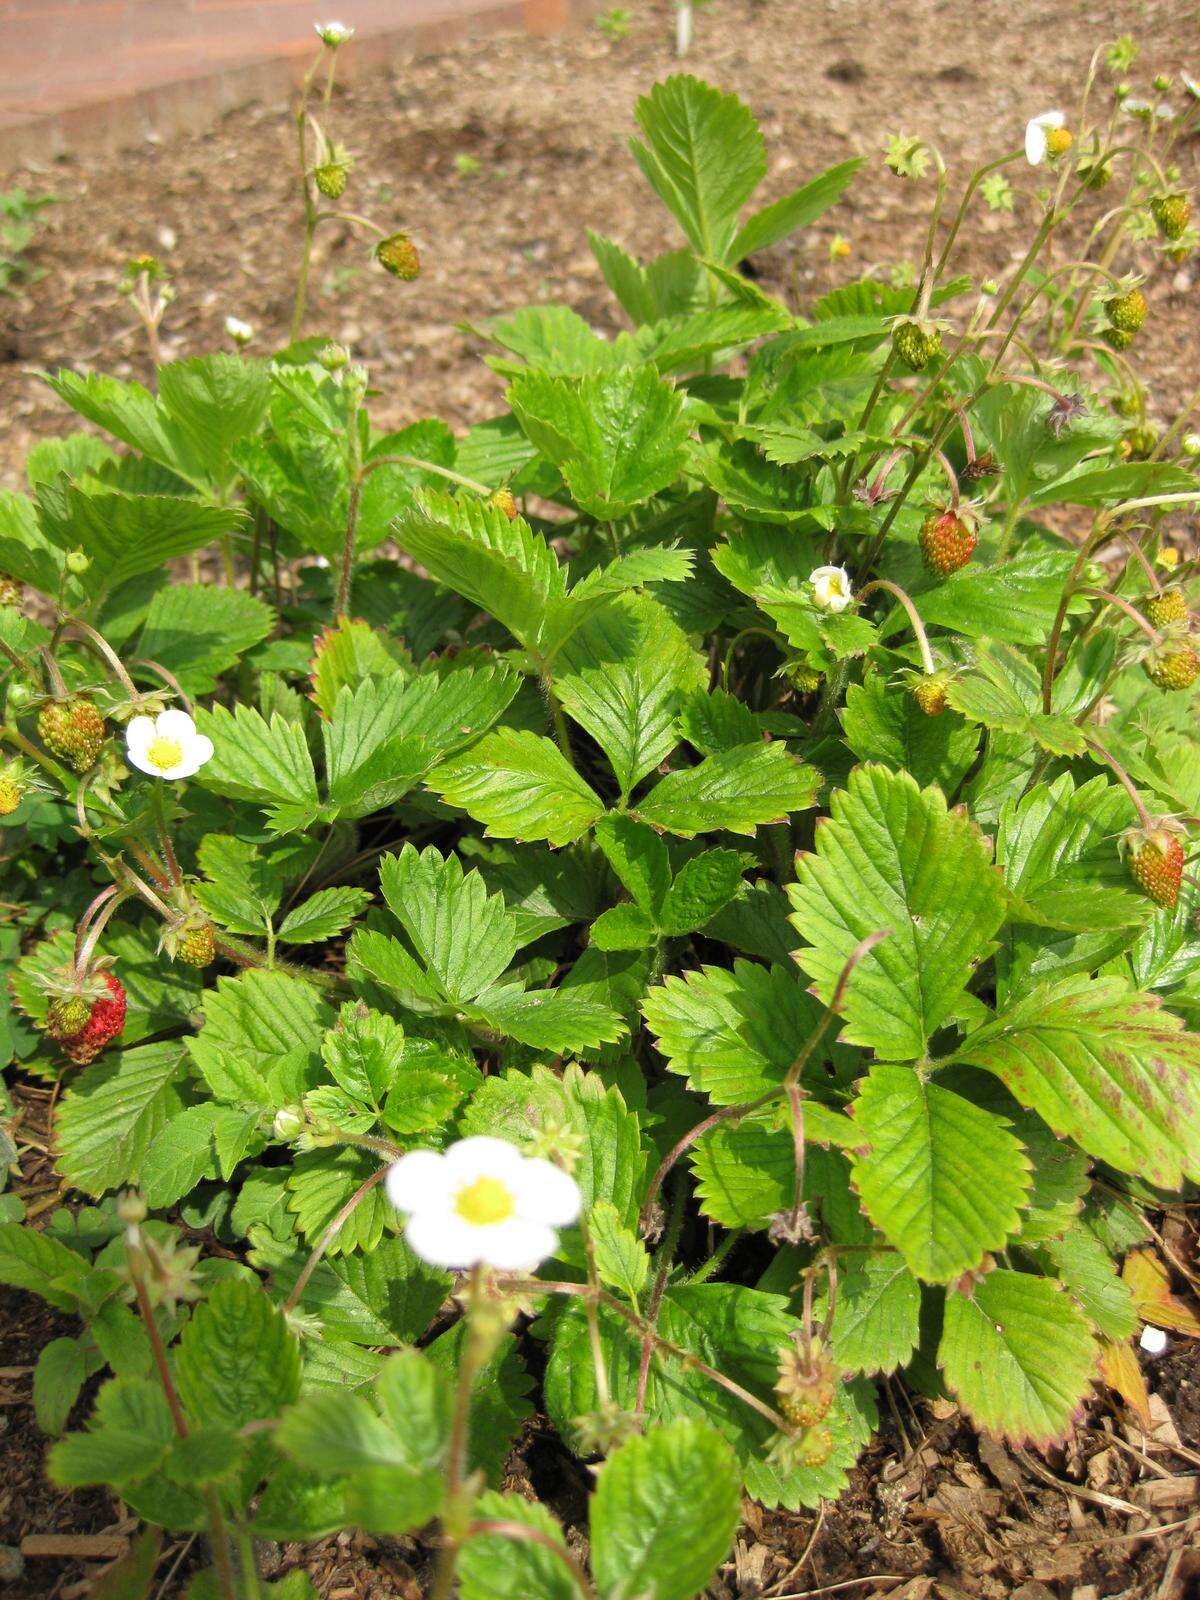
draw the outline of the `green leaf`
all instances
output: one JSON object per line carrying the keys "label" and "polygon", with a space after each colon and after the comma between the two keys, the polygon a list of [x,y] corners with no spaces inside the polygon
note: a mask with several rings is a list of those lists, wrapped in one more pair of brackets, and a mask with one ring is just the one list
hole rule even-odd
{"label": "green leaf", "polygon": [[609,1456],[600,1470],[590,1508],[591,1561],[600,1595],[605,1597],[644,1596],[646,1600],[691,1600],[707,1587],[730,1548],[741,1517],[741,1485],[738,1464],[730,1446],[715,1429],[695,1421],[677,1420],[642,1437],[631,1438]]}
{"label": "green leaf", "polygon": [[833,795],[830,818],[817,829],[815,853],[798,858],[798,882],[789,888],[795,927],[811,946],[798,952],[797,961],[814,978],[816,994],[828,1003],[849,957],[865,936],[885,929],[890,934],[855,966],[842,1006],[844,1041],[869,1046],[887,1060],[908,1060],[924,1055],[932,1035],[949,1019],[976,964],[986,955],[1004,914],[1003,888],[984,839],[961,812],[950,812],[938,788],[919,789],[912,777],[869,764],[852,772],[846,789]]}
{"label": "green leaf", "polygon": [[681,936],[703,927],[731,900],[741,884],[745,860],[737,851],[713,848],[693,857],[683,865],[662,903],[658,919],[662,932],[669,936]]}
{"label": "green leaf", "polygon": [[1073,756],[1082,755],[1086,744],[1085,733],[1065,715],[1042,713],[1040,674],[1024,656],[1004,644],[980,645],[971,668],[950,680],[946,695],[951,706],[969,720],[989,728],[1010,732],[1032,740],[1054,755]]}
{"label": "green leaf", "polygon": [[1045,1445],[1065,1437],[1088,1392],[1098,1367],[1099,1349],[1084,1317],[1059,1288],[1046,1279],[998,1268],[968,1291],[948,1294],[938,1361],[950,1388],[977,1426],[1002,1435],[1019,1444]]}
{"label": "green leaf", "polygon": [[45,536],[63,552],[81,548],[92,563],[78,580],[91,600],[107,594],[133,577],[160,569],[170,560],[183,556],[245,526],[244,510],[203,504],[196,500],[167,495],[133,495],[82,487],[64,479],[38,490],[38,516]]}
{"label": "green leaf", "polygon": [[498,1532],[472,1535],[463,1547],[456,1568],[462,1600],[578,1600],[578,1590],[570,1568],[570,1557],[559,1525],[540,1502],[527,1500],[520,1495],[486,1491],[475,1501],[474,1520],[478,1523],[515,1523],[535,1530],[563,1553],[560,1558],[542,1545]]}
{"label": "green leaf", "polygon": [[618,347],[597,334],[579,314],[562,304],[528,306],[488,319],[473,329],[543,373],[577,377],[609,370],[622,363]]}
{"label": "green leaf", "polygon": [[781,1084],[820,1019],[821,1010],[802,986],[794,969],[775,964],[769,968],[744,960],[735,960],[731,969],[707,967],[678,976],[670,975],[647,995],[643,1008],[646,1022],[671,1070],[687,1078],[689,1088],[705,1094],[717,1105],[740,1105]]}
{"label": "green leaf", "polygon": [[640,908],[630,902],[623,902],[606,910],[592,922],[589,935],[591,944],[598,949],[606,951],[639,950],[648,949],[656,940],[656,930],[653,922]]}
{"label": "green leaf", "polygon": [[921,1296],[919,1285],[898,1255],[889,1253],[866,1253],[859,1257],[848,1254],[839,1269],[831,1339],[838,1366],[847,1372],[868,1374],[889,1373],[904,1365],[918,1345]]}
{"label": "green leaf", "polygon": [[880,675],[871,675],[861,684],[849,684],[841,718],[847,744],[861,762],[878,762],[898,771],[908,771],[919,785],[937,784],[946,793],[954,793],[975,760],[980,738],[977,727],[951,711],[933,717],[923,713],[911,693],[888,687]]}
{"label": "green leaf", "polygon": [[60,1434],[91,1370],[82,1342],[77,1338],[61,1337],[52,1340],[41,1348],[33,1374],[33,1402],[38,1425],[44,1433]]}
{"label": "green leaf", "polygon": [[116,1377],[108,1381],[99,1391],[95,1410],[85,1432],[71,1433],[52,1447],[46,1464],[52,1481],[67,1489],[106,1483],[121,1490],[148,1477],[157,1470],[176,1436],[163,1390],[157,1378]]}
{"label": "green leaf", "polygon": [[672,880],[669,856],[664,840],[651,828],[626,815],[614,813],[605,816],[596,824],[595,835],[597,844],[638,908],[654,921]]}
{"label": "green leaf", "polygon": [[650,1262],[648,1252],[635,1232],[623,1224],[616,1209],[610,1202],[602,1201],[592,1206],[588,1215],[587,1226],[598,1275],[603,1282],[616,1289],[635,1303],[648,1278]]}
{"label": "green leaf", "polygon": [[330,1010],[312,984],[291,975],[251,968],[235,978],[222,977],[204,996],[204,1029],[186,1042],[189,1054],[215,1098],[272,1112],[295,1098],[308,1083],[309,1067],[316,1059],[323,1030],[332,1019]]}
{"label": "green leaf", "polygon": [[576,772],[551,740],[526,730],[502,728],[486,736],[468,752],[438,767],[428,778],[428,786],[444,800],[463,809],[483,825],[488,836],[546,841],[561,847],[583,834],[604,812],[603,802]]}
{"label": "green leaf", "polygon": [[282,869],[270,861],[261,847],[236,837],[223,834],[207,834],[201,839],[196,857],[207,881],[196,886],[197,898],[210,915],[230,932],[262,935],[268,918],[273,917],[282,897],[284,878]]}
{"label": "green leaf", "polygon": [[169,668],[189,694],[210,693],[220,676],[270,633],[274,625],[274,611],[261,600],[241,589],[168,584],[153,594],[138,645],[138,654]]}
{"label": "green leaf", "polygon": [[[507,1457],[523,1424],[534,1410],[527,1399],[534,1383],[524,1364],[515,1337],[510,1334],[503,1337],[477,1375],[470,1403],[468,1463],[470,1470],[481,1472],[491,1486],[504,1480]],[[452,1387],[462,1366],[468,1329],[466,1320],[461,1318],[433,1341],[426,1351],[433,1365],[440,1367],[448,1387]]]}
{"label": "green leaf", "polygon": [[1030,1184],[1029,1163],[1020,1144],[1000,1118],[906,1067],[875,1065],[861,1084],[851,1113],[870,1149],[855,1162],[854,1180],[866,1212],[900,1253],[914,1275],[926,1281],[946,1282],[978,1266],[988,1252],[1001,1250],[1020,1225],[1020,1210]]}
{"label": "green leaf", "polygon": [[[421,1339],[450,1290],[451,1278],[421,1263],[400,1236],[383,1237],[371,1251],[324,1258],[309,1277],[300,1299],[300,1308],[319,1317],[324,1338],[332,1342],[346,1341],[356,1345],[389,1347]],[[307,1252],[290,1257],[274,1273],[274,1292],[281,1297],[290,1293],[307,1259]]]}
{"label": "green leaf", "polygon": [[[334,1150],[318,1149],[297,1156],[288,1183],[291,1193],[289,1208],[296,1218],[296,1227],[310,1245],[315,1245],[341,1210],[367,1180],[379,1174],[379,1159],[360,1149],[342,1147]],[[387,1228],[395,1224],[395,1214],[378,1185],[366,1194],[326,1248],[329,1255],[376,1249]]]}
{"label": "green leaf", "polygon": [[149,1148],[140,1170],[140,1187],[147,1205],[153,1210],[163,1210],[191,1191],[203,1176],[215,1177],[218,1169],[213,1136],[223,1120],[241,1121],[239,1112],[208,1102],[188,1107],[172,1118]]}
{"label": "green leaf", "polygon": [[763,138],[751,111],[734,94],[725,94],[691,76],[675,75],[658,84],[637,103],[636,114],[644,139],[630,141],[633,153],[652,188],[678,221],[697,254],[713,260],[731,260],[738,211],[767,173]]}
{"label": "green leaf", "polygon": [[600,521],[619,520],[676,480],[685,463],[688,432],[681,396],[648,366],[623,368],[576,379],[556,378],[541,370],[518,375],[507,395],[511,407],[531,441],[560,470],[576,505]]}
{"label": "green leaf", "polygon": [[1011,919],[1047,927],[1080,932],[1139,924],[1147,918],[1146,899],[1137,892],[1117,847],[1117,836],[1137,818],[1126,792],[1099,776],[1076,788],[1066,772],[1052,783],[1040,785],[1022,798],[1009,800],[1001,809],[997,834],[997,855],[1013,905]]}
{"label": "green leaf", "polygon": [[1168,1189],[1177,1188],[1184,1176],[1200,1176],[1200,1036],[1192,1033],[1152,995],[1139,994],[1120,978],[1077,976],[1042,983],[975,1032],[960,1047],[956,1058],[996,1074],[1020,1103],[1032,1109],[1059,1135],[1069,1137],[1095,1158]]}
{"label": "green leaf", "polygon": [[1046,1263],[1048,1273],[1058,1277],[1094,1327],[1108,1340],[1126,1340],[1137,1331],[1139,1319],[1131,1290],[1120,1275],[1109,1251],[1087,1226],[1073,1226],[1060,1237],[1048,1239],[1035,1253],[1035,1260]]}
{"label": "green leaf", "polygon": [[469,1015],[513,1039],[532,1048],[560,1053],[579,1053],[622,1038],[629,1031],[626,1023],[612,1007],[573,993],[564,986],[553,990],[525,991],[515,985],[493,987],[476,997],[469,1010]]}
{"label": "green leaf", "polygon": [[369,891],[349,886],[340,886],[318,891],[289,912],[276,931],[277,938],[283,942],[300,944],[321,942],[339,935],[371,900]]}
{"label": "green leaf", "polygon": [[186,440],[190,455],[203,464],[204,470],[217,483],[228,483],[236,473],[229,457],[230,448],[238,441],[257,432],[264,420],[272,389],[265,364],[222,351],[187,360],[168,363],[160,367],[157,374],[159,408],[167,412],[179,436]]}
{"label": "green leaf", "polygon": [[790,813],[811,807],[820,787],[820,775],[788,752],[780,742],[735,747],[706,758],[694,767],[668,773],[634,808],[634,815],[653,826],[687,837],[721,829],[751,835],[759,825],[785,820]]}
{"label": "green leaf", "polygon": [[197,729],[213,740],[214,755],[200,770],[197,781],[219,794],[296,814],[291,826],[302,826],[305,813],[309,819],[320,809],[314,771],[303,728],[275,712],[268,723],[253,707],[239,701],[233,714],[222,705],[197,710]]}
{"label": "green leaf", "polygon": [[180,1399],[195,1422],[237,1430],[256,1420],[276,1418],[280,1410],[298,1397],[300,1385],[300,1348],[284,1317],[258,1284],[239,1277],[220,1279],[194,1311],[181,1336],[173,1357]]}
{"label": "green leaf", "polygon": [[510,521],[505,512],[474,497],[459,500],[432,490],[417,495],[412,505],[398,518],[394,533],[400,545],[434,577],[501,622],[527,648],[536,648],[553,613],[553,602],[565,597],[566,576],[549,544],[520,517]]}
{"label": "green leaf", "polygon": [[384,857],[379,877],[385,901],[407,934],[419,958],[449,1001],[463,1005],[494,984],[512,961],[518,945],[514,921],[500,895],[489,895],[479,871],[465,872],[456,856],[443,857],[433,846],[419,852],[409,843],[399,854]]}
{"label": "green leaf", "polygon": [[121,1184],[137,1181],[148,1155],[173,1117],[183,1109],[179,1089],[184,1077],[185,1052],[177,1040],[142,1045],[99,1060],[77,1076],[63,1098],[56,1121],[59,1149],[59,1169],[66,1182],[87,1194],[97,1196]]}
{"label": "green leaf", "polygon": [[861,157],[832,166],[817,177],[753,214],[739,230],[729,250],[727,260],[738,261],[776,244],[800,228],[807,226],[837,202],[862,164]]}
{"label": "green leaf", "polygon": [[50,1235],[14,1221],[0,1222],[0,1282],[37,1294],[51,1305],[62,1311],[76,1311],[88,1268],[84,1258]]}

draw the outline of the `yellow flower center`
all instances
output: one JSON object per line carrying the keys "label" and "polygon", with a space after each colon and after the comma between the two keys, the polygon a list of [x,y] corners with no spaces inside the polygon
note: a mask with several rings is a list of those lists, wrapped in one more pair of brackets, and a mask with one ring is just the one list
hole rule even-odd
{"label": "yellow flower center", "polygon": [[147,749],[146,756],[149,763],[160,771],[167,771],[179,765],[183,758],[183,750],[181,744],[176,740],[160,735],[152,740]]}
{"label": "yellow flower center", "polygon": [[1046,141],[1047,151],[1051,157],[1058,157],[1066,153],[1071,147],[1073,143],[1073,137],[1070,131],[1065,128],[1053,128],[1047,131]]}
{"label": "yellow flower center", "polygon": [[513,1197],[507,1186],[497,1179],[484,1176],[458,1191],[455,1202],[456,1211],[465,1221],[474,1226],[485,1226],[506,1221],[514,1214],[515,1209]]}

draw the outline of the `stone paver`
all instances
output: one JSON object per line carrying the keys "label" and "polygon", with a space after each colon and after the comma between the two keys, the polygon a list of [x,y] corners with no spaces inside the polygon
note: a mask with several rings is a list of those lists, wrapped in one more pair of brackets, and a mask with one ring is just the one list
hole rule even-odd
{"label": "stone paver", "polygon": [[345,59],[346,77],[410,50],[438,49],[467,37],[508,28],[550,33],[595,7],[591,0],[332,0],[328,7],[312,0],[0,0],[0,163],[53,155],[75,144],[118,146],[154,132],[163,135],[205,127],[224,110],[260,95],[277,94],[301,74],[317,50],[313,21],[334,17],[356,28],[356,38]]}

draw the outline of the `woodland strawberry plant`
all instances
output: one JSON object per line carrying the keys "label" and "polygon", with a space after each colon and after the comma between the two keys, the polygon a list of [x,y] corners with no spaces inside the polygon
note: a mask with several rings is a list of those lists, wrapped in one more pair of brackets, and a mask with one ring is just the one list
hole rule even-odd
{"label": "woodland strawberry plant", "polygon": [[[35,447],[25,491],[1,500],[4,873],[12,1143],[20,1151],[30,1086],[53,1085],[52,1137],[65,1205],[48,1216],[5,1196],[0,1275],[79,1320],[39,1358],[33,1392],[56,1484],[110,1486],[151,1528],[208,1536],[193,1600],[312,1593],[303,1571],[265,1583],[254,1541],[317,1539],[346,1527],[422,1536],[434,1596],[688,1600],[727,1556],[744,1494],[792,1510],[836,1497],[876,1426],[879,1378],[954,1400],[978,1426],[1034,1447],[1062,1439],[1102,1383],[1136,1407],[1138,1321],[1170,1321],[1169,1279],[1149,1244],[1154,1210],[1200,1175],[1200,899],[1190,867],[1200,802],[1192,614],[1197,480],[1191,406],[1158,427],[1136,348],[1155,293],[1130,273],[1196,244],[1172,151],[1200,110],[1185,77],[1170,117],[1093,71],[1078,109],[1032,117],[1024,139],[961,181],[924,139],[897,135],[877,172],[849,159],[764,206],[765,142],[745,104],[689,76],[670,77],[638,103],[633,158],[685,241],[648,263],[594,233],[590,247],[629,327],[607,339],[561,304],[476,319],[508,404],[458,438],[436,418],[380,432],[369,372],[305,327],[312,238],[354,191],[327,90],[346,31],[326,28],[297,122],[304,244],[292,344],[256,355],[253,329],[231,317],[235,351],[158,365],[152,386],[64,369],[46,381],[90,428]],[[914,271],[790,303],[757,287],[749,265],[861,185],[904,182],[930,211],[926,248]],[[595,1473],[585,1561],[551,1510],[500,1488],[506,1455],[534,1411]],[[958,268],[982,203],[1019,207],[1030,245],[1005,278],[981,285]],[[156,348],[172,286],[144,259],[125,284]],[[378,265],[407,281],[420,265],[409,235],[379,228]],[[131,1557],[125,1593],[150,1593],[156,1532]]]}

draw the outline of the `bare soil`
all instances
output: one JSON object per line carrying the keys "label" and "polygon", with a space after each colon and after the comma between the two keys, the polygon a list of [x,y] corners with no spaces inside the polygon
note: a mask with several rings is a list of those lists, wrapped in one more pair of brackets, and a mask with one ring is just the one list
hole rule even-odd
{"label": "bare soil", "polygon": [[[604,332],[623,322],[586,245],[588,225],[645,257],[682,241],[640,178],[627,148],[636,98],[673,69],[671,0],[640,0],[627,38],[612,43],[597,28],[553,39],[501,38],[406,62],[336,95],[330,129],[359,159],[343,204],[410,231],[422,250],[423,274],[412,286],[396,283],[371,263],[367,243],[339,225],[322,230],[306,329],[345,341],[368,363],[380,394],[374,414],[387,425],[435,414],[462,426],[495,412],[503,387],[461,324],[551,297],[567,303]],[[1030,114],[1076,104],[1094,48],[1127,32],[1143,47],[1133,75],[1143,87],[1155,72],[1200,71],[1196,6],[1176,0],[1002,0],[913,0],[882,6],[869,0],[717,0],[700,10],[687,69],[743,96],[763,122],[771,162],[766,192],[774,196],[851,153],[875,158],[846,199],[811,228],[754,262],[764,286],[800,307],[833,284],[912,259],[921,242],[930,192],[892,178],[877,160],[884,134],[904,129],[936,140],[961,183],[973,164],[1018,145]],[[65,365],[149,378],[144,339],[116,289],[129,258],[150,252],[171,270],[179,293],[164,327],[164,356],[187,356],[224,343],[223,318],[235,313],[259,330],[253,350],[274,350],[287,336],[299,248],[293,125],[281,103],[232,112],[212,132],[160,145],[143,142],[118,158],[76,157],[0,178],[63,197],[47,218],[32,260],[45,275],[0,304],[0,482],[15,486],[30,442],[73,424],[36,372]],[[1195,263],[1175,268],[1143,249],[1127,263],[1147,272],[1152,317],[1137,346],[1162,415],[1193,389],[1200,346],[1200,294]],[[1028,243],[1034,175],[1012,168],[1020,192],[1014,214],[983,212],[963,245],[961,266],[984,276],[1002,271]],[[851,241],[852,256],[831,265],[827,246],[836,232]],[[1196,188],[1200,140],[1184,152],[1184,179]],[[479,164],[473,176],[459,173],[458,156]]]}
{"label": "bare soil", "polygon": [[[414,234],[425,270],[410,287],[384,277],[349,230],[323,234],[305,329],[341,339],[370,364],[381,424],[438,414],[460,427],[495,412],[503,387],[461,324],[548,297],[563,301],[608,333],[622,324],[586,246],[585,224],[645,256],[676,243],[669,220],[648,197],[626,148],[636,97],[673,68],[669,0],[644,0],[622,42],[594,30],[554,40],[502,39],[411,61],[335,96],[332,132],[359,156],[347,201]],[[753,1506],[712,1597],[845,1595],[924,1600],[1187,1600],[1200,1594],[1200,1346],[1175,1338],[1167,1356],[1146,1364],[1155,1424],[1143,1430],[1122,1408],[1098,1399],[1068,1447],[1041,1458],[974,1436],[954,1408],[889,1389],[881,1432],[840,1501],[820,1514],[764,1514]],[[718,0],[701,12],[688,69],[744,96],[763,121],[771,159],[768,194],[778,193],[849,154],[875,154],[885,133],[901,129],[934,137],[956,172],[1014,145],[1029,114],[1075,101],[1094,47],[1127,31],[1143,44],[1137,75],[1200,69],[1196,10],[1175,0],[915,1],[887,7],[861,0]],[[36,376],[65,364],[149,379],[144,342],[116,288],[129,257],[153,252],[170,268],[179,291],[163,332],[167,359],[220,345],[227,313],[256,325],[255,350],[270,350],[286,339],[299,245],[290,120],[283,105],[256,105],[228,116],[210,133],[101,160],[80,157],[0,177],[59,195],[31,257],[43,275],[0,304],[0,483],[17,486],[30,443],[76,424]],[[36,1352],[68,1327],[29,1296],[0,1292],[0,1545],[18,1546],[30,1534],[130,1536],[135,1525],[107,1494],[64,1495],[47,1483],[30,1394]],[[913,258],[925,225],[913,191],[876,167],[822,222],[754,263],[764,286],[799,307],[836,283]],[[349,1536],[263,1552],[267,1576],[307,1565],[325,1600],[420,1600],[427,1587],[429,1545]],[[1196,269],[1155,266],[1148,251],[1129,262],[1147,273],[1152,318],[1139,343],[1160,416],[1195,387],[1200,325]],[[584,1509],[584,1473],[535,1419],[509,1460],[509,1488],[539,1493],[573,1527]],[[103,1562],[30,1556],[23,1577],[0,1582],[6,1600],[85,1600]],[[1027,239],[1030,207],[1019,195],[1014,216],[986,213],[962,249],[965,270],[1001,272]],[[32,1205],[54,1201],[43,1089],[29,1091],[20,1189]],[[1164,1218],[1185,1294],[1199,1282],[1195,1210]],[[163,1547],[157,1600],[179,1596],[200,1552],[177,1539]],[[828,246],[835,232],[851,240],[852,257],[831,265]],[[1197,188],[1196,143],[1183,153],[1185,182]],[[459,172],[459,155],[479,163],[473,176]]]}

